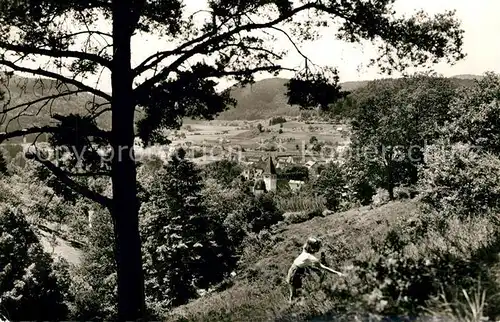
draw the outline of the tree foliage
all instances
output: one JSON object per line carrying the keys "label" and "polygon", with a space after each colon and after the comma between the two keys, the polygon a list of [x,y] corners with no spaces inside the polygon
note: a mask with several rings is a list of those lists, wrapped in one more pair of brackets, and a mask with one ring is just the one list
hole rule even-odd
{"label": "tree foliage", "polygon": [[9,209],[2,209],[0,216],[0,265],[1,269],[0,274],[0,299],[2,306],[2,313],[12,320],[62,320],[68,318],[68,308],[66,303],[69,285],[69,280],[67,274],[67,268],[53,261],[49,254],[45,253],[38,238],[22,214]]}
{"label": "tree foliage", "polygon": [[387,189],[391,198],[394,198],[394,188],[400,184],[408,185],[415,184],[418,179],[417,172],[417,166],[423,162],[423,150],[426,144],[431,144],[439,137],[443,127],[450,118],[448,111],[449,105],[454,98],[456,86],[448,79],[423,75],[416,75],[411,77],[395,80],[389,80],[375,81],[368,84],[358,96],[357,107],[352,124],[352,142],[351,146],[354,157],[352,161],[363,164],[377,186]]}
{"label": "tree foliage", "polygon": [[473,85],[464,89],[457,93],[456,97],[450,105],[450,119],[446,126],[443,134],[453,143],[459,142],[469,144],[473,146],[498,155],[500,154],[500,149],[498,145],[500,138],[500,126],[499,122],[500,112],[500,77],[493,73],[487,73],[484,78],[475,81]]}
{"label": "tree foliage", "polygon": [[500,159],[495,155],[478,151],[469,145],[460,143],[451,145],[442,144],[429,148],[426,154],[426,165],[422,170],[420,183],[423,194],[422,200],[428,204],[431,208],[444,216],[456,216],[464,218],[475,215],[482,215],[495,213],[500,207],[500,199],[499,180],[496,174],[500,169]]}
{"label": "tree foliage", "polygon": [[422,167],[420,185],[423,192],[423,200],[434,210],[445,216],[454,216],[467,217],[473,215],[481,215],[494,213],[498,208],[498,182],[499,156],[498,141],[500,130],[498,123],[500,95],[500,85],[499,76],[488,72],[483,79],[475,81],[473,85],[462,89],[450,103],[449,118],[441,132],[441,139],[427,149],[425,156],[425,166]]}
{"label": "tree foliage", "polygon": [[325,168],[322,172],[321,176],[315,181],[313,186],[315,192],[319,195],[324,197],[326,201],[326,206],[329,210],[336,211],[340,210],[341,203],[347,191],[347,184],[344,173],[341,166],[340,166],[335,163],[331,162]]}
{"label": "tree foliage", "polygon": [[225,160],[220,160],[212,162],[206,165],[203,170],[205,177],[214,179],[223,184],[228,185],[232,183],[236,179],[240,176],[243,170],[242,169],[238,162],[224,159]]}
{"label": "tree foliage", "polygon": [[219,282],[226,276],[231,256],[226,253],[230,251],[228,239],[221,222],[210,215],[203,203],[201,171],[191,162],[185,159],[182,151],[171,158],[166,167],[157,173],[157,179],[150,188],[151,198],[143,204],[141,212],[141,231],[143,242],[144,266],[145,270],[147,297],[151,304],[163,309],[184,303],[197,295],[197,289],[206,289],[215,283]]}
{"label": "tree foliage", "polygon": [[74,318],[78,320],[115,320],[117,312],[117,279],[116,263],[114,259],[114,249],[113,226],[110,215],[103,209],[98,209],[93,216],[92,229],[88,229],[87,238],[85,245],[81,263],[75,270],[73,275],[72,292],[75,298],[74,302],[75,306]]}
{"label": "tree foliage", "polygon": [[298,180],[307,181],[309,178],[309,172],[308,168],[303,166],[297,165],[293,165],[288,167],[287,167],[279,171],[278,175],[280,179],[291,180]]}

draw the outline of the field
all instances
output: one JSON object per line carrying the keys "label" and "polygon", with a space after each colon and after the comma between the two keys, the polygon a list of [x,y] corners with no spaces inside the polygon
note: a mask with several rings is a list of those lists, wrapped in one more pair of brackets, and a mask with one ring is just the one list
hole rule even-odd
{"label": "field", "polygon": [[[281,124],[269,125],[269,120],[243,121],[187,121],[179,131],[171,132],[169,136],[172,141],[172,146],[184,146],[191,147],[193,151],[197,149],[210,158],[200,158],[207,162],[236,152],[244,159],[253,159],[271,153],[275,156],[290,156],[301,158],[305,161],[314,157],[319,158],[320,154],[310,151],[310,139],[314,137],[325,144],[323,157],[328,158],[338,146],[346,146],[349,142],[345,125],[325,122],[307,122],[290,119],[286,122]],[[258,131],[258,124],[262,124],[262,130]],[[195,161],[204,162],[200,160],[194,159]]]}

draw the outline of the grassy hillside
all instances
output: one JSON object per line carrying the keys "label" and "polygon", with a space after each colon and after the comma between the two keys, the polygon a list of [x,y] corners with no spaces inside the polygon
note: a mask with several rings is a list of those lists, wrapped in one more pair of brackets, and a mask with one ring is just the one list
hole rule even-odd
{"label": "grassy hillside", "polygon": [[[488,309],[496,316],[500,313],[498,303],[494,296],[498,290],[499,280],[498,257],[486,255],[498,248],[498,240],[491,242],[496,230],[487,220],[477,218],[473,221],[463,222],[451,219],[446,222],[447,232],[441,233],[435,225],[427,226],[424,216],[418,200],[392,202],[376,208],[365,207],[314,219],[298,224],[283,226],[270,234],[265,234],[249,242],[243,256],[241,268],[228,288],[222,291],[209,294],[184,306],[175,309],[166,317],[166,321],[238,321],[353,321],[366,314],[368,306],[371,312],[376,311],[376,305],[388,303],[397,310],[401,307],[404,315],[411,314],[403,308],[407,303],[399,299],[404,288],[390,296],[391,292],[383,288],[389,277],[398,285],[413,285],[414,290],[407,294],[415,298],[422,298],[422,283],[436,283],[458,289],[458,293],[462,293],[463,278],[473,282],[478,280],[477,275],[490,276],[487,301],[489,305]],[[306,298],[302,303],[288,304],[287,299],[288,292],[285,279],[289,265],[300,252],[303,242],[311,235],[320,237],[323,241],[328,265],[343,271],[346,276],[327,275],[324,281],[320,282],[317,276],[308,277],[305,282]],[[425,314],[443,318],[448,321],[457,320],[456,312],[452,310],[439,298],[432,297],[425,305],[430,310]],[[396,252],[378,261],[381,249],[395,249],[403,243],[404,257],[398,257]],[[469,308],[463,296],[452,299],[454,304],[464,305],[466,313],[474,309],[482,309],[475,306]],[[391,274],[384,267],[393,258],[398,259]],[[367,276],[359,266],[360,262],[369,263]],[[429,274],[430,281],[423,282],[415,276],[423,278]],[[388,275],[376,277],[377,272]],[[477,319],[466,319],[462,321],[480,321]],[[422,228],[428,232],[422,235]],[[380,279],[373,284],[374,279]]]}
{"label": "grassy hillside", "polygon": [[[288,289],[284,281],[290,264],[300,252],[304,241],[311,235],[320,237],[323,241],[328,262],[334,268],[347,268],[349,261],[358,255],[365,255],[369,250],[370,240],[382,240],[391,226],[415,216],[419,211],[417,202],[396,202],[373,209],[366,207],[324,217],[318,217],[303,223],[286,226],[276,231],[270,243],[256,243],[248,248],[241,271],[237,272],[237,276],[232,286],[226,290],[206,296],[176,310],[168,317],[167,321],[236,321],[240,322],[267,321],[299,321],[297,314],[318,315],[325,314],[336,307],[336,300],[323,293],[313,277],[305,287],[315,291],[310,300],[303,306],[290,306],[287,301]],[[325,282],[333,287],[342,283],[341,278],[334,276],[328,276]]]}

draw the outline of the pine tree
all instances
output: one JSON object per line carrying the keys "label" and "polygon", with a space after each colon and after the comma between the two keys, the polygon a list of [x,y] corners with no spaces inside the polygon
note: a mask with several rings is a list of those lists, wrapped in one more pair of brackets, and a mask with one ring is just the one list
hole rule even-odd
{"label": "pine tree", "polygon": [[149,189],[150,197],[141,209],[141,230],[143,245],[145,276],[145,285],[148,302],[157,306],[157,310],[162,310],[169,306],[179,305],[196,296],[197,287],[204,289],[222,280],[231,268],[232,255],[227,253],[229,240],[222,224],[208,214],[203,202],[201,171],[190,161],[184,158],[185,154],[184,150],[179,150],[162,170],[157,173],[157,179]]}

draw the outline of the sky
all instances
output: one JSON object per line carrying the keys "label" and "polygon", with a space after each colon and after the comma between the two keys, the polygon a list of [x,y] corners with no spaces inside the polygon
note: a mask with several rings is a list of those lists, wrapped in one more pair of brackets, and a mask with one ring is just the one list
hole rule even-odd
{"label": "sky", "polygon": [[[435,71],[445,76],[451,76],[461,74],[482,74],[487,71],[492,71],[500,73],[500,20],[498,16],[500,12],[500,0],[397,0],[396,5],[397,12],[403,14],[409,14],[421,9],[431,14],[455,9],[457,17],[461,20],[464,31],[464,45],[463,49],[467,57],[453,66],[444,64],[434,66]],[[300,46],[301,51],[305,54],[317,65],[337,67],[341,81],[367,80],[385,77],[377,68],[366,68],[369,59],[377,57],[373,47],[369,45],[356,45],[345,43],[334,38],[334,29],[325,30],[322,39],[309,43],[305,43]],[[164,40],[139,36],[132,39],[132,65],[136,66],[144,59],[158,50],[169,48]],[[111,91],[109,72],[105,72],[98,77],[89,78],[86,83],[97,87],[107,92]],[[296,51],[292,50],[282,64],[291,67],[296,67],[303,63],[303,59]],[[189,10],[194,10],[204,7],[204,0],[187,0]],[[292,48],[290,43],[284,37],[274,46]],[[272,77],[268,74],[257,75],[257,79]],[[287,72],[280,75],[282,77],[290,77],[294,74]],[[224,88],[232,84],[223,81],[220,87]]]}
{"label": "sky", "polygon": [[[409,14],[421,9],[431,14],[456,9],[456,16],[461,20],[464,31],[464,51],[468,56],[453,66],[446,64],[442,64],[434,66],[435,71],[445,76],[451,76],[461,74],[482,74],[487,71],[492,71],[500,73],[500,21],[498,17],[500,13],[500,0],[398,0],[396,4],[397,13]],[[301,45],[301,51],[305,54],[316,64],[324,66],[332,66],[338,68],[341,81],[351,81],[372,79],[384,77],[377,68],[369,69],[363,66],[367,64],[370,58],[376,58],[376,53],[372,45],[354,45],[337,40],[332,36],[335,30],[326,30],[322,39]],[[141,39],[136,39],[137,44],[134,48],[133,59],[134,65],[162,46],[162,41],[149,38],[147,44]],[[290,55],[284,61],[286,65],[295,67],[303,63],[303,58],[291,49]],[[285,38],[275,46],[291,46]],[[199,6],[199,0],[193,0],[189,3],[194,7]],[[272,77],[269,73],[255,77],[259,79]],[[291,72],[284,72],[279,76],[286,77],[292,77]],[[231,83],[223,83],[222,87],[228,87]]]}

